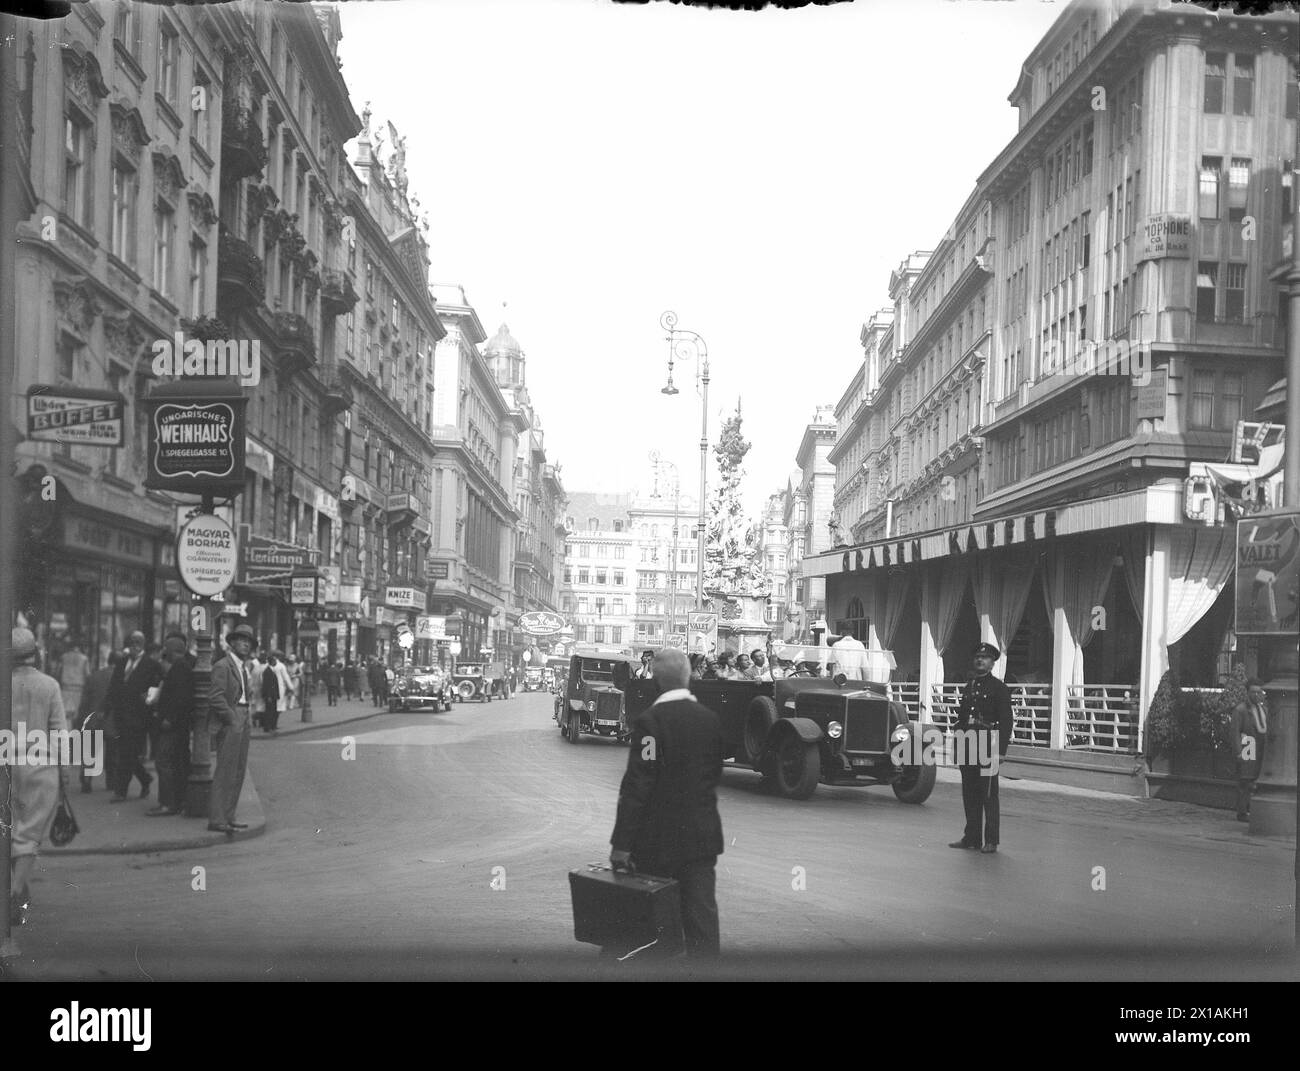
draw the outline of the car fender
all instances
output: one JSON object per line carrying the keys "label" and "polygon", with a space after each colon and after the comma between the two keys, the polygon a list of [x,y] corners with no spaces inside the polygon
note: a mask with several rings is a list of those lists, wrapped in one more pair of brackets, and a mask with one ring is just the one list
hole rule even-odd
{"label": "car fender", "polygon": [[773,726],[768,735],[768,747],[772,747],[783,739],[783,734],[793,733],[806,743],[818,743],[826,737],[818,723],[810,719],[794,717],[796,718],[780,718]]}

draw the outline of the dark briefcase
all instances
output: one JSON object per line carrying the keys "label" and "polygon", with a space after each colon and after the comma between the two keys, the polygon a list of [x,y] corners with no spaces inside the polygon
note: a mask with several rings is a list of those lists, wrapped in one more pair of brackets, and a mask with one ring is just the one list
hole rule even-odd
{"label": "dark briefcase", "polygon": [[679,886],[675,880],[637,873],[615,872],[608,866],[591,865],[569,873],[576,940],[624,952],[653,945],[655,953],[675,953],[683,948]]}

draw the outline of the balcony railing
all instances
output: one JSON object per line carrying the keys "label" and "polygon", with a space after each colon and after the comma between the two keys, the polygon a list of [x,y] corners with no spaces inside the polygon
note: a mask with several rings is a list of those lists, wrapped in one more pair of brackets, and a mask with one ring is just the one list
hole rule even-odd
{"label": "balcony railing", "polygon": [[[1049,747],[1051,738],[1051,684],[1014,684],[1008,686],[1012,696],[1013,726],[1012,743],[1032,747]],[[951,729],[956,720],[958,708],[965,685],[960,683],[947,683],[932,686],[931,720],[946,732]]]}
{"label": "balcony railing", "polygon": [[358,302],[359,296],[355,290],[350,274],[344,271],[333,269],[323,271],[321,278],[320,300],[322,309],[326,315],[339,316],[350,312]]}
{"label": "balcony railing", "polygon": [[1067,685],[1067,710],[1066,747],[1079,750],[1136,753],[1138,748],[1138,714],[1139,698],[1137,685],[1128,684],[1104,684],[1100,685]]}
{"label": "balcony railing", "polygon": [[421,514],[419,498],[408,492],[389,494],[386,499],[386,512],[388,516],[388,524],[395,525],[412,521]]}
{"label": "balcony railing", "polygon": [[274,314],[274,329],[282,360],[282,370],[291,374],[309,367],[315,363],[316,355],[313,330],[307,319],[298,313],[281,311]]}
{"label": "balcony railing", "polygon": [[258,304],[263,299],[265,291],[264,270],[262,260],[250,244],[226,232],[222,232],[219,238],[218,253],[218,285],[220,302],[227,309],[239,309]]}
{"label": "balcony railing", "polygon": [[259,175],[266,164],[268,155],[263,132],[250,107],[235,99],[231,99],[226,102],[222,118],[221,176],[223,184],[231,184],[242,179]]}

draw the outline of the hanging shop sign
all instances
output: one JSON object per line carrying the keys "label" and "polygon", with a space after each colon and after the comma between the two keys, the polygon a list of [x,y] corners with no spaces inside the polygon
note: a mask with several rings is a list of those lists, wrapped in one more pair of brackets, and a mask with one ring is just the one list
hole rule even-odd
{"label": "hanging shop sign", "polygon": [[144,484],[147,488],[194,494],[237,493],[243,489],[245,477],[245,397],[232,382],[191,381],[155,385],[143,403],[148,417],[147,469]]}
{"label": "hanging shop sign", "polygon": [[446,616],[417,616],[415,634],[419,640],[442,640],[447,638],[446,623]]}
{"label": "hanging shop sign", "polygon": [[32,441],[51,442],[82,446],[121,447],[124,441],[125,396],[117,392],[46,385],[32,385],[27,391],[27,438]]}
{"label": "hanging shop sign", "polygon": [[1148,216],[1142,226],[1142,239],[1139,259],[1145,260],[1170,257],[1185,259],[1190,257],[1192,224],[1190,214],[1168,213],[1158,213]]}
{"label": "hanging shop sign", "polygon": [[194,594],[205,598],[221,594],[234,582],[238,564],[238,548],[235,530],[227,520],[215,514],[200,514],[187,521],[178,534],[176,550],[177,569],[184,586]]}
{"label": "hanging shop sign", "polygon": [[521,615],[518,622],[518,629],[529,635],[536,636],[552,636],[557,635],[565,628],[566,619],[559,614],[547,611],[532,611]]}
{"label": "hanging shop sign", "polygon": [[386,590],[384,602],[390,606],[424,611],[426,607],[425,593],[417,588],[389,586]]}
{"label": "hanging shop sign", "polygon": [[687,614],[688,646],[690,652],[711,655],[717,650],[718,640],[718,613],[692,611]]}

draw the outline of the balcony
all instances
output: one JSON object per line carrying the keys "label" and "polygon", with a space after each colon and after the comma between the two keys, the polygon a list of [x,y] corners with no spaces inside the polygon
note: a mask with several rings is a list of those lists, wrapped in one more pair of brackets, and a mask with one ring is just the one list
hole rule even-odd
{"label": "balcony", "polygon": [[397,526],[414,521],[421,514],[420,501],[414,494],[407,493],[389,494],[386,499],[386,512],[389,526]]}
{"label": "balcony", "polygon": [[221,176],[223,185],[233,184],[243,179],[260,175],[267,162],[267,150],[262,130],[251,109],[240,101],[231,99],[227,103],[222,115]]}
{"label": "balcony", "polygon": [[321,310],[328,316],[341,316],[351,311],[359,300],[359,296],[355,290],[349,273],[339,270],[330,269],[323,272],[320,293]]}
{"label": "balcony", "polygon": [[218,281],[219,301],[224,309],[239,309],[256,305],[263,300],[265,289],[264,270],[262,260],[250,244],[224,231],[219,237],[218,262]]}
{"label": "balcony", "polygon": [[326,417],[332,417],[351,409],[355,403],[354,395],[350,384],[337,366],[330,369],[321,377],[325,392],[323,407]]}
{"label": "balcony", "polygon": [[279,371],[282,375],[291,376],[312,366],[316,360],[316,355],[313,330],[306,318],[296,313],[280,311],[274,314],[274,330],[280,357]]}

